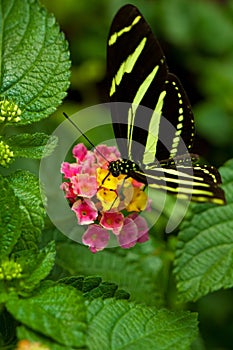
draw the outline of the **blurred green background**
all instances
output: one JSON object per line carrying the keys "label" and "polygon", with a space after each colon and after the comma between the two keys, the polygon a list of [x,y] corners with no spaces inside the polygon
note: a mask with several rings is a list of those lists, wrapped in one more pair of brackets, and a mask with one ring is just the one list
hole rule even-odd
{"label": "blurred green background", "polygon": [[[206,161],[218,167],[233,155],[233,1],[215,0],[142,0],[130,2],[138,7],[152,28],[164,51],[171,71],[179,77],[189,97],[194,111],[197,134],[194,151],[202,155]],[[38,124],[27,127],[29,132],[38,131],[52,132],[63,120],[62,111],[71,114],[85,107],[108,101],[105,71],[106,63],[106,42],[110,25],[114,15],[120,7],[129,2],[125,1],[107,0],[90,1],[78,0],[41,0],[47,9],[54,14],[69,43],[72,64],[71,85],[64,103],[54,115]],[[200,313],[200,330],[205,342],[206,348],[212,350],[233,349],[233,307],[231,291],[222,291],[206,297],[190,307]],[[35,161],[31,166],[36,173],[39,163]],[[206,349],[199,344],[197,350]],[[22,159],[19,166],[22,167]]]}
{"label": "blurred green background", "polygon": [[[131,2],[138,7],[151,26],[156,36],[159,40],[166,55],[170,70],[180,78],[189,97],[194,110],[196,126],[198,136],[196,140],[195,151],[200,154],[211,163],[216,166],[220,166],[233,155],[233,1],[201,0],[141,0]],[[104,0],[95,1],[73,0],[60,1],[54,0],[41,0],[48,10],[54,14],[67,38],[71,52],[72,67],[71,84],[65,103],[59,111],[50,120],[43,123],[43,127],[53,130],[56,124],[63,120],[61,113],[64,109],[68,113],[72,113],[81,108],[102,102],[108,102],[107,89],[105,76],[106,56],[106,42],[110,25],[114,15],[121,6],[128,1]]]}

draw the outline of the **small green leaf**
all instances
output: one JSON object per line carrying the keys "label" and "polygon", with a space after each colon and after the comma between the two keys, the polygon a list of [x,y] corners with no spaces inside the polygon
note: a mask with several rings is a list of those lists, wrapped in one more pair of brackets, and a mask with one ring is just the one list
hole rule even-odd
{"label": "small green leaf", "polygon": [[64,283],[70,285],[71,285],[82,292],[84,297],[91,300],[95,298],[99,298],[100,297],[104,299],[106,298],[115,297],[118,299],[129,299],[130,295],[126,291],[122,290],[118,290],[118,286],[114,283],[108,282],[102,282],[102,278],[95,276],[90,276],[86,277],[82,276],[73,276],[71,277],[66,277],[58,281],[60,283]]}
{"label": "small green leaf", "polygon": [[36,287],[50,272],[54,265],[56,252],[55,249],[55,244],[52,240],[45,248],[38,252],[28,250],[24,251],[20,251],[20,252],[14,255],[17,261],[21,266],[23,270],[23,274],[25,277],[19,286],[23,287],[23,293],[30,291]]}
{"label": "small green leaf", "polygon": [[15,157],[22,157],[34,159],[39,159],[43,156],[48,156],[53,150],[57,144],[57,138],[53,136],[53,137],[47,135],[43,133],[37,133],[33,134],[20,134],[12,136],[6,140],[6,141],[10,148],[13,152]]}
{"label": "small green leaf", "polygon": [[9,101],[13,101],[18,105],[22,112],[21,119],[17,124],[28,124],[39,120],[46,117],[54,111],[66,94],[65,92],[69,85],[70,67],[68,48],[67,43],[57,24],[53,15],[48,14],[45,8],[41,7],[37,1],[33,0],[3,0],[0,5],[1,27],[1,48],[2,52],[0,70],[1,82],[0,94]]}
{"label": "small green leaf", "polygon": [[14,192],[7,179],[0,175],[0,185],[1,189],[0,206],[1,207],[0,214],[0,254],[1,260],[8,256],[11,252],[21,234],[21,224],[23,212],[20,206],[18,198]]}
{"label": "small green leaf", "polygon": [[37,244],[39,240],[44,224],[45,210],[41,198],[39,183],[38,179],[34,175],[27,171],[23,170],[20,170],[8,176],[9,181],[11,185],[14,190],[15,194],[20,200],[20,207],[24,214],[23,218],[21,239],[18,245],[18,250],[25,249],[28,247],[37,249]]}
{"label": "small green leaf", "polygon": [[187,350],[193,340],[197,335],[197,314],[193,314],[189,312],[173,312],[166,310],[157,310],[153,308],[133,304],[126,301],[117,301],[113,299],[100,300],[96,299],[89,304],[87,313],[88,321],[88,328],[87,343],[88,349],[95,350],[115,350],[119,349],[135,350],[139,350],[143,349],[148,350],[154,349],[159,350],[166,350],[171,349],[176,350]]}
{"label": "small green leaf", "polygon": [[180,299],[184,301],[194,301],[210,292],[225,288],[229,288],[233,286],[233,219],[232,215],[233,209],[233,160],[229,160],[220,170],[223,182],[223,188],[225,191],[227,202],[226,206],[215,206],[210,204],[202,205],[195,204],[193,207],[193,216],[188,219],[184,220],[181,230],[178,236],[178,241],[176,255],[174,272],[177,280],[177,287],[180,295]]}
{"label": "small green leaf", "polygon": [[9,312],[19,321],[31,329],[40,333],[44,336],[50,337],[61,345],[79,347],[84,346],[85,342],[86,320],[86,308],[82,294],[70,286],[60,285],[56,285],[43,290],[39,293],[30,298],[24,299],[11,299],[6,305]]}

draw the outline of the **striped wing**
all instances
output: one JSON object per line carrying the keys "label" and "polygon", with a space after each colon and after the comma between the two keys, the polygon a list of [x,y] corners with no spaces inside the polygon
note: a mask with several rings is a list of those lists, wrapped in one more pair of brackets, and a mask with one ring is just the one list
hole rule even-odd
{"label": "striped wing", "polygon": [[108,39],[107,58],[107,69],[110,86],[109,93],[111,102],[122,102],[112,104],[112,117],[114,131],[122,157],[142,165],[143,172],[135,172],[135,179],[143,179],[146,174],[146,180],[150,187],[160,189],[176,195],[181,198],[190,198],[195,201],[202,202],[211,202],[224,205],[225,201],[224,191],[219,187],[221,180],[219,173],[215,168],[206,166],[192,165],[192,155],[187,162],[187,156],[191,152],[194,135],[194,119],[188,98],[178,78],[169,72],[165,57],[159,44],[145,20],[137,8],[131,5],[125,5],[117,13],[112,23]]}
{"label": "striped wing", "polygon": [[169,193],[173,194],[182,199],[190,199],[197,202],[211,202],[217,204],[225,204],[225,198],[224,191],[219,186],[221,179],[220,175],[214,167],[203,165],[196,165],[192,166],[184,164],[179,164],[160,167],[155,166],[146,171],[146,176],[149,186],[156,189],[163,190]]}
{"label": "striped wing", "polygon": [[[122,155],[142,164],[154,163],[155,157],[159,160],[173,157],[184,153],[184,148],[191,149],[194,132],[193,117],[189,101],[177,77],[169,73],[165,57],[159,44],[145,20],[137,8],[131,5],[126,5],[119,10],[112,23],[108,39],[107,60],[107,69],[110,85],[110,102],[126,102],[132,104],[131,108],[127,105],[114,106],[112,112],[113,125],[116,138],[121,138],[118,143]],[[166,128],[161,125],[164,118],[172,125],[169,134]],[[147,111],[142,108],[137,108],[139,104],[151,109]],[[185,144],[179,145],[181,137]],[[144,146],[138,148],[138,143]],[[165,140],[161,142],[165,133]]]}

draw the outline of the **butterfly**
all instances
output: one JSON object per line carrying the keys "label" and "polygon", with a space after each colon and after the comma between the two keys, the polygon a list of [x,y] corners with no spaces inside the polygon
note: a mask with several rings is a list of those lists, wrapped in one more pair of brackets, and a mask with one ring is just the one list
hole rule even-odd
{"label": "butterfly", "polygon": [[173,194],[182,199],[187,199],[198,202],[211,202],[217,204],[225,204],[225,198],[224,191],[220,188],[221,178],[218,170],[211,166],[197,164],[198,156],[192,153],[193,141],[195,132],[194,119],[189,100],[178,78],[169,71],[164,54],[150,27],[138,9],[132,5],[125,5],[118,11],[113,20],[110,30],[107,43],[107,73],[109,84],[109,97],[111,102],[111,113],[114,132],[122,159],[110,162],[108,168],[113,177],[123,174],[143,183],[147,186]]}

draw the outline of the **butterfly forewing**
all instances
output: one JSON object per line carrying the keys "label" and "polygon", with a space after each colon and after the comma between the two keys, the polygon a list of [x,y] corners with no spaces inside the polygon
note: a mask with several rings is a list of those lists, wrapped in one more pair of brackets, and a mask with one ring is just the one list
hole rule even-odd
{"label": "butterfly forewing", "polygon": [[139,11],[134,7],[130,5],[126,5],[118,12],[113,21],[108,39],[107,60],[107,68],[110,85],[109,93],[111,102],[126,102],[136,106],[141,105],[150,108],[152,111],[143,117],[143,128],[133,130],[136,124],[141,125],[142,114],[134,108],[130,111],[128,107],[123,111],[116,108],[112,111],[113,125],[116,138],[126,138],[119,145],[120,151],[124,154],[126,147],[129,152],[129,156],[135,160],[135,154],[139,158],[138,151],[133,151],[133,145],[129,145],[132,141],[141,142],[145,147],[151,118],[151,114],[156,105],[165,82],[167,75],[167,67],[164,55],[158,43],[154,38],[151,30]]}
{"label": "butterfly forewing", "polygon": [[135,178],[144,178],[146,174],[149,186],[170,192],[181,198],[191,198],[196,201],[203,202],[208,201],[220,204],[225,202],[224,192],[217,186],[221,181],[218,171],[212,167],[201,167],[197,165],[192,165],[192,146],[194,134],[194,119],[188,98],[178,78],[169,72],[164,54],[158,42],[155,38],[149,26],[137,8],[131,5],[126,5],[119,10],[112,23],[108,39],[107,56],[107,68],[109,83],[109,94],[111,102],[122,102],[118,104],[112,104],[112,118],[114,131],[122,157],[135,162],[141,166],[143,172],[135,171]]}

